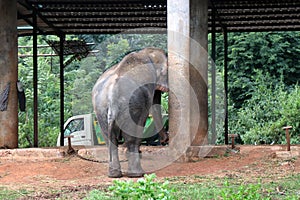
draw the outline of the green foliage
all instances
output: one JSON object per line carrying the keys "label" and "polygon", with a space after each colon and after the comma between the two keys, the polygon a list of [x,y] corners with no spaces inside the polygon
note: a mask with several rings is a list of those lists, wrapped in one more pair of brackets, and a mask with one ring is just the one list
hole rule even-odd
{"label": "green foliage", "polygon": [[[59,132],[60,100],[60,93],[59,78],[54,71],[58,71],[52,59],[48,57],[44,58],[42,57],[38,57],[38,95],[38,110],[39,114],[38,117],[39,121],[38,125],[39,137],[39,146],[52,146],[56,145],[56,139]],[[19,112],[19,147],[33,147],[33,95],[33,62],[32,57],[19,58],[19,78],[24,86],[26,98],[26,113]],[[19,44],[29,45],[25,41],[31,41],[30,37],[25,37],[23,38],[19,38]],[[32,49],[27,48],[25,49],[21,49],[22,54],[32,54]],[[39,39],[40,44],[47,44],[40,37]],[[39,53],[46,53],[46,49],[41,49]]]}
{"label": "green foliage", "polygon": [[162,113],[168,113],[168,100],[169,96],[168,93],[164,92],[163,94],[162,92],[161,99]]}
{"label": "green foliage", "polygon": [[251,80],[252,84],[251,98],[246,101],[243,108],[237,109],[231,108],[233,113],[238,113],[230,123],[231,132],[240,134],[244,142],[248,144],[252,144],[261,142],[269,144],[273,142],[278,143],[285,143],[285,134],[281,127],[288,125],[292,125],[294,130],[290,131],[292,138],[292,142],[295,143],[300,141],[299,134],[295,131],[300,129],[299,123],[300,115],[300,94],[298,85],[288,90],[282,81],[276,84],[272,80],[269,74],[263,74],[261,70],[256,70],[256,76],[253,76]]}
{"label": "green foliage", "polygon": [[113,185],[108,188],[111,193],[106,193],[102,191],[97,190],[93,190],[85,200],[91,200],[114,199],[122,199],[137,200],[141,199],[156,200],[161,200],[176,199],[174,195],[175,190],[170,187],[168,181],[161,183],[155,181],[156,175],[154,174],[150,174],[148,175],[144,175],[144,178],[140,178],[135,182],[131,180],[127,181],[115,180],[113,181]]}
{"label": "green foliage", "polygon": [[242,200],[247,199],[251,200],[260,199],[271,199],[268,197],[264,197],[263,193],[263,189],[261,184],[257,183],[251,184],[253,183],[237,185],[237,184],[230,182],[226,180],[219,180],[222,181],[226,181],[223,183],[217,183],[217,181],[211,181],[211,182],[191,184],[181,185],[181,184],[177,186],[177,191],[178,191],[176,196],[182,197],[178,199],[213,199],[234,200]]}
{"label": "green foliage", "polygon": [[[262,140],[268,143],[275,142],[281,143],[285,140],[282,130],[282,126],[293,124],[292,141],[295,143],[299,142],[299,126],[297,113],[299,113],[298,107],[287,102],[298,102],[299,96],[297,97],[295,89],[295,85],[297,85],[300,73],[300,60],[296,58],[299,56],[300,32],[252,32],[248,33],[228,33],[228,72],[229,128],[230,133],[235,133],[243,135],[244,142],[249,143],[257,142]],[[223,34],[217,34],[216,41],[216,61],[217,73],[223,73],[224,56],[223,45]],[[219,143],[224,143],[223,133],[218,131]],[[259,72],[261,77],[256,77]],[[217,88],[221,87],[217,84]],[[284,101],[285,96],[288,96]]]}
{"label": "green foliage", "polygon": [[[300,32],[251,32],[249,33],[229,33],[228,38],[228,56],[229,60],[228,65],[228,69],[229,95],[235,108],[242,108],[244,101],[252,97],[249,92],[252,86],[250,79],[255,74],[255,70],[259,69],[262,70],[263,74],[269,73],[274,78],[271,82],[276,83],[282,76],[282,81],[288,86],[296,84],[300,75],[300,60],[296,58],[299,56]],[[220,33],[217,38],[217,60],[215,61],[219,70],[222,71],[223,61],[223,37]]]}
{"label": "green foliage", "polygon": [[13,200],[24,197],[24,196],[29,194],[30,192],[26,190],[10,190],[4,187],[0,186],[0,199],[3,200]]}
{"label": "green foliage", "polygon": [[[162,187],[157,185],[167,183],[168,197],[167,199],[172,199],[189,200],[194,199],[209,200],[216,199],[221,200],[258,199],[267,200],[271,199],[278,200],[299,200],[300,190],[300,174],[294,173],[294,174],[282,177],[278,177],[278,174],[267,174],[267,176],[259,177],[255,176],[245,177],[249,175],[245,171],[241,176],[232,178],[224,177],[198,176],[174,177],[167,178],[164,183],[152,181],[154,186],[152,188]],[[0,199],[28,199],[41,198],[40,193],[25,189],[20,189],[14,190],[0,185]],[[114,191],[110,191],[106,185],[99,185],[100,189],[95,189],[89,192],[85,200],[121,200],[123,195],[115,195]],[[53,191],[49,190],[48,192],[42,190],[45,197],[49,196],[53,197],[53,194],[60,194],[60,199],[70,199],[79,198],[78,194],[86,194],[87,190],[82,191],[79,187],[79,191],[67,190]],[[128,184],[128,183],[137,184],[137,182],[129,181],[118,181],[120,186],[131,188],[134,186]],[[155,196],[155,197],[144,196],[139,199],[162,199],[164,198]],[[123,198],[124,199],[138,199],[128,195],[129,196]],[[110,187],[118,187],[115,183]],[[79,195],[81,199],[84,195]],[[123,189],[121,189],[127,191],[129,190]],[[157,195],[160,193],[154,193]],[[138,188],[136,188],[135,193]]]}
{"label": "green foliage", "polygon": [[86,200],[110,200],[113,198],[110,196],[106,193],[102,191],[98,190],[92,190],[86,198],[83,199]]}
{"label": "green foliage", "polygon": [[[170,179],[170,186],[174,187],[176,190],[175,196],[179,199],[186,200],[194,199],[209,200],[215,199],[226,200],[262,199],[263,200],[275,199],[294,200],[299,199],[300,189],[299,174],[280,178],[274,176],[273,178],[261,179],[261,177],[252,177],[248,179],[242,178],[234,178],[234,179],[223,177],[225,178],[214,178],[205,176],[203,177],[174,177]],[[279,191],[278,188],[282,188]],[[180,180],[183,178],[185,180]]]}
{"label": "green foliage", "polygon": [[[224,84],[223,75],[220,71],[216,71],[216,75],[215,79],[216,83],[215,98],[215,117],[216,133],[214,136],[212,133],[211,126],[209,127],[208,140],[210,144],[221,143],[225,143],[221,141],[225,140],[224,139],[224,110],[224,100],[225,96],[224,89]],[[211,69],[209,69],[208,72],[208,120],[209,124],[212,124],[212,78]]]}
{"label": "green foliage", "polygon": [[116,64],[121,61],[121,60],[124,56],[127,51],[129,51],[129,45],[128,40],[121,38],[120,39],[117,43],[112,43],[108,45],[107,46],[108,51],[107,55],[108,55],[106,62],[108,65],[112,66]]}
{"label": "green foliage", "polygon": [[200,200],[209,199],[218,199],[219,195],[217,193],[219,190],[220,189],[216,187],[218,186],[211,180],[209,181],[204,183],[184,184],[181,182],[177,183],[171,186],[174,186],[177,192],[175,194],[176,197],[181,197],[179,198],[183,200],[196,199],[202,199]]}
{"label": "green foliage", "polygon": [[220,196],[225,200],[252,200],[271,199],[269,198],[262,198],[261,191],[261,184],[253,184],[243,185],[243,184],[236,188],[237,187],[232,187],[228,181],[225,181],[224,186],[220,191]]}
{"label": "green foliage", "polygon": [[174,191],[169,187],[169,183],[170,182],[166,181],[163,183],[155,182],[156,175],[155,174],[151,174],[149,175],[145,175],[144,178],[138,179],[137,182],[133,182],[132,180],[128,181],[123,181],[115,180],[113,186],[109,187],[109,190],[113,192],[114,197],[119,197],[122,199],[130,199],[134,200],[145,199],[161,200],[174,199],[173,193]]}
{"label": "green foliage", "polygon": [[76,78],[72,80],[71,87],[67,92],[68,97],[72,107],[72,114],[75,115],[84,114],[93,112],[92,102],[91,97],[92,89],[95,83],[99,76],[99,73],[96,67],[98,63],[96,58],[94,57],[89,57],[87,58],[82,60],[80,64],[80,68],[75,71],[69,72],[70,74],[73,73]]}

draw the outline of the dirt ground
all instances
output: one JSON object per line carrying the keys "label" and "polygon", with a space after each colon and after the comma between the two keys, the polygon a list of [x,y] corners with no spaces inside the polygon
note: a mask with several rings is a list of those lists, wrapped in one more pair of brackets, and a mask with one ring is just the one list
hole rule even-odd
{"label": "dirt ground", "polygon": [[[89,191],[94,188],[105,187],[112,183],[113,179],[107,177],[108,163],[98,163],[84,160],[74,156],[66,156],[53,159],[42,159],[38,160],[34,159],[10,159],[0,158],[0,189],[3,188],[14,190],[25,190],[32,191],[31,196],[32,199],[50,199],[60,197],[61,193],[75,193],[79,191]],[[300,173],[300,159],[297,159],[299,152],[300,147],[293,147],[292,150],[297,156],[295,157],[286,157],[281,158],[276,152],[285,147],[263,146],[239,146],[240,151],[231,151],[225,155],[208,158],[203,158],[197,161],[185,163],[173,162],[162,168],[154,171],[159,178],[179,176],[188,177],[193,175],[215,177],[226,177],[248,178],[259,176],[263,178],[272,178],[281,177],[295,173]],[[125,180],[129,178],[124,177],[120,180]]]}

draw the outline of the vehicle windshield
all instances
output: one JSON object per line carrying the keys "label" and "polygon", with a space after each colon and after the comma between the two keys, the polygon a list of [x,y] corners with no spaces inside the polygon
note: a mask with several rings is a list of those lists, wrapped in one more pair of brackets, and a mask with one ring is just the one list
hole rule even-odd
{"label": "vehicle windshield", "polygon": [[64,134],[64,136],[68,136],[74,132],[79,131],[85,130],[84,129],[84,118],[77,118],[79,119],[75,119],[71,121],[70,121],[65,129]]}

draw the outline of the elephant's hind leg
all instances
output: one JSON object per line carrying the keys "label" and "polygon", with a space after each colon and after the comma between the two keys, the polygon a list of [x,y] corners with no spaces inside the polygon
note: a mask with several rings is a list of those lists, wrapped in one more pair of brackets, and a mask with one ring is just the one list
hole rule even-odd
{"label": "elephant's hind leg", "polygon": [[118,178],[122,177],[121,166],[119,161],[118,148],[118,133],[116,132],[120,131],[115,127],[114,128],[114,123],[110,123],[108,126],[108,139],[109,159],[109,171],[108,176],[111,178]]}
{"label": "elephant's hind leg", "polygon": [[134,178],[135,177],[142,177],[145,173],[146,172],[142,169],[140,159],[141,158],[139,149],[140,143],[140,138],[136,138],[132,136],[130,136],[126,134],[126,136],[124,136],[127,141],[126,140],[127,151],[128,165],[128,169],[127,176],[130,177]]}

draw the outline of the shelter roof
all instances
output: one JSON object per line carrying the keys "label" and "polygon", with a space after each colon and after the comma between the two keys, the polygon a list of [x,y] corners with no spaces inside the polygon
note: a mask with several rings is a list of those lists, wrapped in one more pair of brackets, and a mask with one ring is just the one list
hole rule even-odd
{"label": "shelter roof", "polygon": [[[17,0],[18,19],[19,35],[32,35],[32,27],[36,27],[39,34],[110,34],[119,33],[124,31],[138,33],[156,33],[165,32],[167,27],[167,0]],[[220,31],[222,27],[226,27],[228,31],[232,32],[286,30],[300,30],[300,0],[208,0],[209,4],[208,8],[209,14],[208,24],[210,29],[213,24],[213,20],[215,20],[216,30]],[[34,16],[37,16],[35,24]]]}
{"label": "shelter roof", "polygon": [[221,27],[227,27],[227,30],[231,32],[240,32],[275,31],[296,30],[300,30],[300,0],[211,0],[210,9],[209,22],[211,27],[212,17],[212,13],[215,12],[216,26],[218,30]]}

